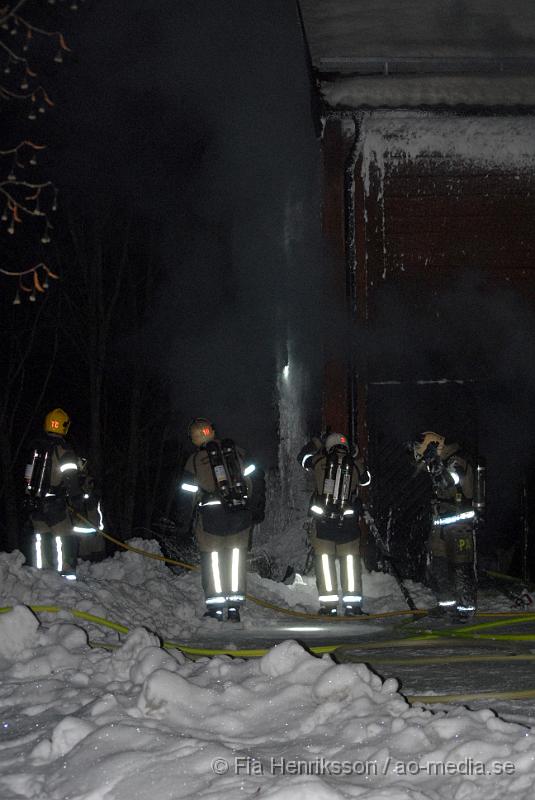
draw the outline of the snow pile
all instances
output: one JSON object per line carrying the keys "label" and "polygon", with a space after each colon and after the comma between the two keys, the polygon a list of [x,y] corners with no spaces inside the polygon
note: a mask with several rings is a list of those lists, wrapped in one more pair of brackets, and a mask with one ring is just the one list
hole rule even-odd
{"label": "snow pile", "polygon": [[[176,575],[161,561],[150,559],[129,551],[116,553],[114,557],[97,564],[82,561],[77,567],[77,582],[68,582],[56,573],[24,567],[24,557],[16,551],[10,554],[0,553],[0,605],[54,605],[66,610],[59,617],[71,621],[70,609],[75,609],[131,627],[138,624],[157,632],[167,640],[182,641],[194,640],[205,633],[207,626],[215,632],[219,622],[203,619],[205,605],[198,571]],[[317,590],[314,577],[297,575],[290,586],[249,573],[247,591],[274,604],[315,614],[318,608]],[[395,580],[391,575],[364,571],[363,580],[366,611],[373,612],[405,608],[406,604]],[[274,626],[281,622],[269,611],[249,601],[242,617],[241,629],[252,630]],[[424,586],[407,582],[416,602],[423,607],[433,604],[433,596]],[[109,641],[117,641],[117,634],[89,623],[85,624],[91,639],[102,640],[104,633]],[[129,544],[151,552],[160,553],[158,542],[134,539]],[[59,615],[44,615],[43,619],[54,623]]]}
{"label": "snow pile", "polygon": [[[40,800],[153,800],[157,798],[249,797],[257,794],[270,798],[361,798],[365,800],[404,800],[493,798],[530,799],[535,775],[535,738],[530,729],[501,721],[489,710],[473,712],[462,708],[435,713],[408,705],[393,679],[383,681],[363,664],[336,665],[329,657],[314,658],[295,642],[287,640],[256,661],[231,660],[228,656],[187,662],[179,653],[160,650],[156,637],[140,627],[132,631],[122,645],[112,652],[88,648],[83,631],[62,622],[48,629],[31,626],[26,608],[14,610],[24,632],[17,660],[2,670],[2,737],[0,743],[0,796],[5,800],[36,797]],[[50,672],[44,667],[54,649],[63,654]],[[449,774],[435,774],[441,765],[449,765]],[[486,774],[465,773],[478,765]]]}
{"label": "snow pile", "polygon": [[[23,567],[25,557],[15,551],[9,554],[0,553],[0,604],[5,606],[20,603],[31,605],[57,605],[64,609],[75,609],[122,623],[129,627],[134,624],[141,624],[168,637],[191,637],[199,624],[205,608],[198,572],[177,576],[163,562],[145,557],[129,551],[116,553],[114,557],[99,563],[81,562],[77,567],[77,582],[69,582],[53,571]],[[128,543],[143,550],[160,554],[159,545],[154,541],[134,539]],[[102,638],[102,628],[88,626],[92,637]],[[67,613],[64,619],[71,619]]]}
{"label": "snow pile", "polygon": [[39,624],[37,618],[27,609],[23,606],[19,606],[14,609],[12,613],[0,617],[0,658],[7,660],[12,660],[24,653],[33,640]]}

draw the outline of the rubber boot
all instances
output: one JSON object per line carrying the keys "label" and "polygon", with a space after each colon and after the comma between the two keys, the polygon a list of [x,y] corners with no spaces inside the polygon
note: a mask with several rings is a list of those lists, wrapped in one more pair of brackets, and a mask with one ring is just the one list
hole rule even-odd
{"label": "rubber boot", "polygon": [[319,611],[319,615],[325,616],[336,617],[338,614],[338,610],[336,605],[321,605]]}
{"label": "rubber boot", "polygon": [[223,620],[223,609],[220,607],[213,607],[207,609],[203,616],[206,618],[212,618],[217,619],[221,621]]}
{"label": "rubber boot", "polygon": [[361,604],[346,604],[344,607],[344,616],[348,617],[355,616],[359,616],[364,615],[364,613],[360,605]]}
{"label": "rubber boot", "polygon": [[240,622],[241,620],[240,614],[239,607],[232,606],[228,608],[227,615],[227,620],[234,622]]}

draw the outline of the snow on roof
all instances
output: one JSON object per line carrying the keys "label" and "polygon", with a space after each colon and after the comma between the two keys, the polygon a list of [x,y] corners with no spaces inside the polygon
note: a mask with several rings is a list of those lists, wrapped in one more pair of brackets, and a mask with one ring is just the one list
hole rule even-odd
{"label": "snow on roof", "polygon": [[354,72],[354,67],[344,59],[371,57],[493,57],[535,57],[535,2],[528,0],[300,0],[306,33],[314,66],[321,71]]}
{"label": "snow on roof", "polygon": [[535,2],[529,0],[376,0],[300,0],[305,30],[313,65],[324,81],[321,88],[325,101],[334,107],[452,105],[497,106],[535,105]]}

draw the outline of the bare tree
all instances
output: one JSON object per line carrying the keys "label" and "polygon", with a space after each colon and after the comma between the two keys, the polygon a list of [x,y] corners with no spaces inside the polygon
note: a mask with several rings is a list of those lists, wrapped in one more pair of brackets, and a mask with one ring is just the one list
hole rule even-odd
{"label": "bare tree", "polygon": [[140,335],[146,322],[156,284],[157,266],[144,252],[151,252],[151,248],[140,233],[139,225],[127,220],[108,220],[102,211],[98,220],[70,220],[71,251],[66,258],[70,264],[62,270],[66,311],[62,324],[76,353],[76,373],[86,377],[82,389],[88,403],[89,437],[89,467],[103,496],[104,507],[116,533],[123,537],[130,536],[136,526],[149,528],[160,495],[160,481],[167,481],[162,471],[165,441],[169,424],[168,389],[164,379],[151,371],[145,336]]}
{"label": "bare tree", "polygon": [[5,241],[0,274],[18,278],[18,289],[13,303],[18,304],[26,293],[32,302],[47,289],[49,278],[58,278],[49,263],[49,258],[40,255],[50,243],[53,229],[52,216],[57,208],[57,189],[53,182],[40,174],[38,160],[46,146],[38,140],[38,134],[32,129],[47,110],[55,105],[43,75],[51,65],[60,65],[69,49],[63,33],[48,27],[47,23],[54,24],[57,14],[52,7],[62,4],[74,12],[82,0],[51,0],[45,3],[35,0],[8,0],[0,9],[0,108],[4,113],[3,140],[0,144],[0,228],[2,239],[21,239],[20,230],[24,229],[25,246],[17,249],[12,242]]}
{"label": "bare tree", "polygon": [[3,344],[3,379],[0,383],[0,502],[3,506],[6,533],[3,539],[3,547],[9,550],[16,548],[19,543],[18,491],[15,468],[22,450],[26,446],[29,432],[39,411],[55,365],[58,347],[57,329],[52,336],[52,341],[47,350],[47,361],[44,370],[38,371],[32,361],[42,323],[42,314],[46,307],[42,304],[35,315],[31,314],[22,322],[7,315],[3,317],[0,332]]}

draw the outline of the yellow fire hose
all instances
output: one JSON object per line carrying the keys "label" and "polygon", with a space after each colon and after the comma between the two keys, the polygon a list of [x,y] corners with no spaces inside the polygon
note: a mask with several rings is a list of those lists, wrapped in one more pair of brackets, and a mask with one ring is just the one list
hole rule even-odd
{"label": "yellow fire hose", "polygon": [[[309,647],[310,651],[316,654],[330,653],[339,650],[351,649],[356,651],[360,649],[372,649],[396,646],[426,646],[432,642],[442,647],[448,637],[442,635],[442,632],[428,631],[420,635],[390,640],[380,640],[373,642],[365,642],[361,644],[350,643],[315,646]],[[32,605],[28,607],[35,613],[59,613],[63,611],[71,614],[76,618],[109,628],[121,634],[127,634],[129,630],[128,626],[76,609],[63,609],[59,606],[51,605]],[[188,654],[210,656],[223,654],[244,657],[256,657],[261,656],[268,652],[269,648],[240,649],[226,648],[198,648],[176,642],[164,641],[162,645],[166,648],[174,648],[179,649]],[[519,641],[535,639],[535,635],[513,634],[496,637],[510,641]],[[451,640],[461,646],[463,642],[470,641],[472,637],[462,637],[457,636]],[[12,606],[0,607],[0,613],[7,613],[12,610]],[[476,639],[493,639],[492,635],[476,635]]]}
{"label": "yellow fire hose", "polygon": [[531,613],[525,614],[520,614],[514,615],[507,619],[475,624],[476,625],[462,626],[456,627],[453,632],[457,634],[465,634],[487,629],[491,628],[523,623],[528,622],[535,622],[535,614]]}
{"label": "yellow fire hose", "polygon": [[482,655],[478,654],[464,655],[432,656],[419,656],[408,658],[404,658],[394,657],[384,658],[372,656],[365,662],[375,665],[387,665],[408,666],[419,665],[423,666],[449,664],[477,662],[510,662],[531,661],[535,660],[535,654],[531,653],[524,654],[505,655],[501,654],[488,654]]}
{"label": "yellow fire hose", "polygon": [[472,701],[486,701],[501,700],[524,699],[530,699],[535,698],[535,689],[526,689],[528,690],[504,691],[489,691],[477,693],[433,695],[405,695],[406,699],[412,704],[417,703],[429,704],[448,703],[464,703]]}
{"label": "yellow fire hose", "polygon": [[[212,649],[192,647],[185,644],[168,641],[163,641],[163,647],[167,649],[178,649],[189,655],[207,656],[228,655],[247,658],[264,656],[270,648],[243,649],[223,648]],[[29,608],[35,613],[58,613],[66,611],[76,618],[109,628],[119,633],[126,634],[130,631],[127,626],[77,609],[63,609],[59,606],[47,605],[30,605]],[[311,647],[310,651],[318,655],[333,652],[340,645],[334,644]],[[11,605],[6,607],[0,607],[0,613],[7,613],[13,610]]]}
{"label": "yellow fire hose", "polygon": [[[530,699],[535,697],[535,689],[508,691],[493,691],[477,693],[432,695],[407,695],[406,699],[411,703],[434,704],[445,703],[463,703],[471,701],[484,701],[502,699]],[[492,655],[449,656],[436,658],[418,657],[407,659],[389,659],[373,658],[362,660],[372,664],[383,664],[414,665],[456,663],[466,661],[502,661],[506,662],[535,660],[535,655],[531,654],[506,656]],[[197,648],[174,642],[162,642],[165,649],[178,649],[190,656],[207,656],[228,655],[236,657],[249,658],[261,657],[269,651],[265,648],[249,649],[217,649]],[[110,628],[125,635],[130,630],[126,626],[89,613],[75,609],[69,609],[70,614],[77,618]],[[420,637],[412,637],[400,640],[373,642],[364,643],[364,648],[398,645],[420,646],[430,641],[431,633]],[[345,649],[348,645],[328,645],[309,648],[312,653],[319,655]],[[36,605],[29,608],[35,613],[58,613],[62,611],[61,607],[50,605]],[[90,646],[114,649],[117,645],[109,643],[90,642]],[[12,607],[1,607],[0,613],[6,613],[12,610]],[[440,637],[443,644],[446,639]]]}

